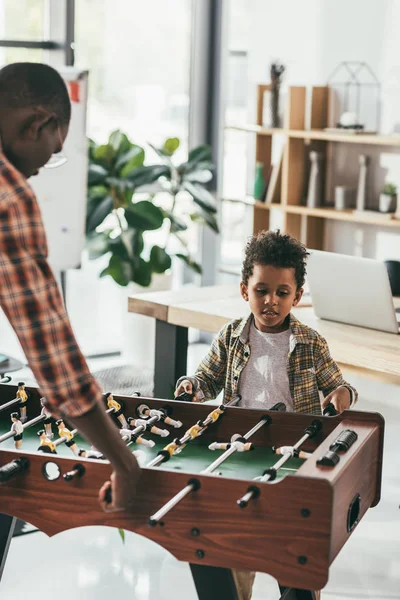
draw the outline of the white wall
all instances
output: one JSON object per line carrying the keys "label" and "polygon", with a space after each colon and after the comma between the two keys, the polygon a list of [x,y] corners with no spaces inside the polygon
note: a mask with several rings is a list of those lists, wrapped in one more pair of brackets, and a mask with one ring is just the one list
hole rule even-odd
{"label": "white wall", "polygon": [[[269,63],[278,57],[287,67],[286,85],[324,85],[332,71],[341,60],[357,60],[367,62],[381,82],[381,130],[387,133],[400,130],[400,37],[398,31],[400,20],[400,2],[395,0],[297,0],[248,0],[249,18],[248,57],[249,91],[248,102],[250,122],[255,120],[255,89],[257,84],[268,80]],[[326,249],[379,258],[400,258],[400,236],[385,228],[329,222],[326,227]],[[370,156],[372,165],[369,189],[371,205],[375,205],[384,179],[400,186],[400,154],[386,148],[383,154],[378,147],[372,151],[366,146],[362,150]],[[349,181],[356,187],[358,168],[358,155],[362,148],[339,145],[337,149],[333,184],[344,184]]]}

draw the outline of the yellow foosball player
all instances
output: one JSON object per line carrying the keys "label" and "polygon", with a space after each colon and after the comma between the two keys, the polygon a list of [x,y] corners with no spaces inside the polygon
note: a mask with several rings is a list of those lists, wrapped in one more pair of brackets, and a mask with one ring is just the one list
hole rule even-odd
{"label": "yellow foosball player", "polygon": [[56,421],[57,428],[58,426],[58,431],[60,438],[65,438],[65,445],[70,448],[75,455],[79,455],[79,449],[77,445],[74,440],[74,435],[65,425],[63,420],[61,419]]}
{"label": "yellow foosball player", "polygon": [[17,412],[13,412],[10,416],[12,422],[11,431],[13,434],[14,440],[14,444],[16,449],[20,449],[22,445],[23,431],[23,426],[21,422],[19,414]]}
{"label": "yellow foosball player", "polygon": [[26,408],[26,404],[28,399],[28,394],[25,389],[25,383],[23,382],[19,382],[18,385],[18,390],[16,394],[16,399],[17,397],[20,401],[20,419],[21,423],[25,423],[27,420]]}
{"label": "yellow foosball player", "polygon": [[109,392],[104,395],[109,409],[113,408],[115,416],[116,416],[121,424],[121,427],[125,429],[129,429],[129,425],[123,413],[121,404],[116,401],[113,396],[111,392]]}
{"label": "yellow foosball player", "polygon": [[45,453],[49,453],[56,454],[56,448],[54,443],[47,437],[46,432],[45,430],[41,430],[36,434],[39,436],[40,442],[38,449],[38,451],[44,452]]}
{"label": "yellow foosball player", "polygon": [[44,418],[43,422],[45,427],[46,434],[49,439],[53,439],[54,435],[52,431],[52,416],[50,412],[47,407],[46,403],[45,398],[41,398],[40,403],[42,408],[41,410],[41,414]]}

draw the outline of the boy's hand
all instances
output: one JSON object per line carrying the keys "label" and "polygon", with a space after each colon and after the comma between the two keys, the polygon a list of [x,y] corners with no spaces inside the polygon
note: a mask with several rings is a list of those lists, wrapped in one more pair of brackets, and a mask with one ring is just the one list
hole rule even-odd
{"label": "boy's hand", "polygon": [[[185,379],[179,384],[174,393],[174,397],[176,397],[182,393],[186,392],[187,393],[192,394],[193,392],[193,388],[192,384],[189,380]],[[193,402],[194,402],[198,401],[197,394],[195,394],[193,398]]]}
{"label": "boy's hand", "polygon": [[345,386],[341,386],[335,390],[325,397],[322,403],[322,410],[331,402],[334,406],[338,413],[350,408],[351,400],[351,394],[349,389]]}

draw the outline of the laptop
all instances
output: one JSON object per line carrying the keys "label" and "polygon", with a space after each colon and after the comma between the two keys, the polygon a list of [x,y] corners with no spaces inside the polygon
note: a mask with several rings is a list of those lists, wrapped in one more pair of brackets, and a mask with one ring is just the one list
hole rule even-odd
{"label": "laptop", "polygon": [[388,276],[385,264],[376,260],[356,257],[334,253],[312,250],[308,259],[307,278],[314,310],[317,317],[324,319],[397,334],[400,333],[400,313],[395,310]]}

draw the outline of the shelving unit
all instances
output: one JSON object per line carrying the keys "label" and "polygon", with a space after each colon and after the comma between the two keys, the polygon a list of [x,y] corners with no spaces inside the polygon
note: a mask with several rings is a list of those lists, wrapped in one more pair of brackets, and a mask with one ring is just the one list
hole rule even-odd
{"label": "shelving unit", "polygon": [[[285,123],[282,129],[263,128],[263,94],[270,87],[266,85],[259,85],[257,97],[257,123],[253,125],[228,125],[227,129],[245,131],[256,135],[256,160],[264,164],[264,178],[269,176],[271,168],[272,143],[274,135],[285,136],[285,143],[280,181],[270,204],[258,202],[248,196],[242,201],[246,204],[253,204],[253,233],[270,228],[270,213],[272,208],[283,211],[283,230],[301,240],[309,248],[322,249],[324,244],[324,224],[326,220],[332,220],[366,224],[400,230],[400,219],[390,218],[377,212],[346,210],[337,210],[332,207],[309,208],[303,204],[307,183],[309,151],[314,150],[325,151],[327,158],[330,153],[330,144],[342,143],[400,148],[400,136],[361,134],[349,134],[324,131],[328,120],[328,87],[311,87],[310,118],[310,129],[305,130],[306,110],[306,88],[299,86],[289,88]],[[229,201],[238,201],[238,199],[225,199]]]}

